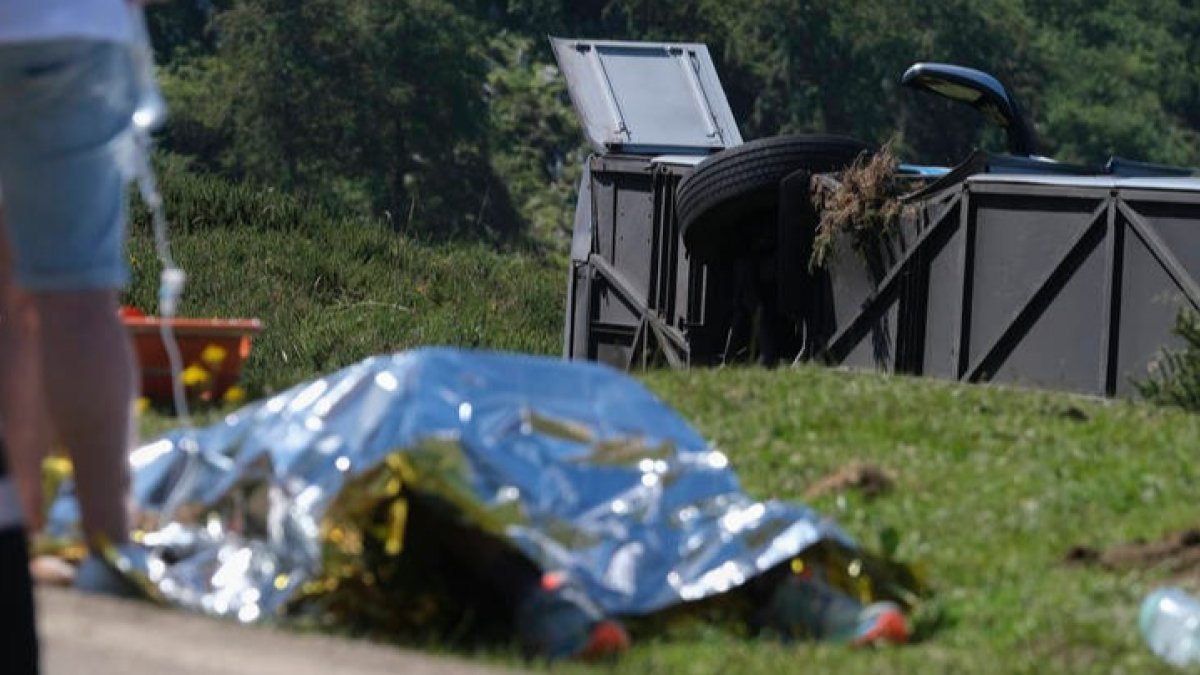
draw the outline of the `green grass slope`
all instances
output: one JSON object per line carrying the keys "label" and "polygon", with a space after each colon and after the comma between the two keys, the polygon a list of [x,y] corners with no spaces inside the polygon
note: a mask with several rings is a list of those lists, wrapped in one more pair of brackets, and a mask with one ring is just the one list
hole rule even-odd
{"label": "green grass slope", "polygon": [[[560,352],[566,265],[551,255],[525,249],[501,251],[482,243],[424,242],[393,232],[381,222],[334,217],[320,204],[166,167],[162,183],[169,218],[172,255],[189,275],[179,313],[183,316],[262,319],[265,329],[255,341],[243,381],[252,395],[273,391],[372,355],[423,345],[454,345],[550,354]],[[129,248],[134,281],[124,301],[155,315],[160,265],[155,255],[148,213],[137,210]]]}
{"label": "green grass slope", "polygon": [[869,501],[855,493],[825,496],[812,502],[862,542],[879,547],[880,540],[898,534],[896,556],[923,566],[937,593],[921,612],[922,640],[903,649],[873,653],[852,653],[838,647],[754,642],[705,630],[643,645],[628,662],[628,672],[695,673],[747,672],[930,673],[1171,672],[1149,653],[1137,632],[1136,611],[1141,598],[1154,586],[1170,581],[1200,592],[1200,577],[1173,577],[1165,566],[1115,571],[1064,563],[1073,544],[1102,548],[1200,525],[1200,418],[1176,410],[1045,393],[812,368],[779,371],[733,370],[652,373],[647,383],[727,452],[749,492],[760,497],[797,499],[820,478],[855,459],[876,463],[897,477],[893,492]]}

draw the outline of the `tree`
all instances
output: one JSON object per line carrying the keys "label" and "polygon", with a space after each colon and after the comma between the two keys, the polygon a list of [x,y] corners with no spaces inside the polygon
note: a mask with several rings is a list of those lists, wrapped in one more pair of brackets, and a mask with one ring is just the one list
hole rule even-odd
{"label": "tree", "polygon": [[212,58],[175,71],[174,93],[188,97],[188,83],[201,83],[189,96],[210,118],[200,122],[228,141],[219,162],[223,171],[290,190],[301,190],[320,195],[346,207],[386,214],[396,226],[444,236],[469,232],[512,233],[518,225],[503,188],[488,165],[487,118],[483,90],[485,68],[478,24],[443,0],[243,0],[215,16],[218,48]]}
{"label": "tree", "polygon": [[904,68],[917,61],[948,61],[992,72],[1012,87],[1050,156],[1069,161],[1100,163],[1110,154],[1169,163],[1200,164],[1200,41],[1192,38],[1200,6],[1187,0],[1062,0],[1050,3],[1027,0],[865,0],[849,3],[836,0],[403,0],[184,0],[150,10],[172,116],[163,144],[203,169],[322,196],[345,208],[386,213],[397,226],[441,234],[512,233],[527,221],[543,233],[568,223],[580,137],[554,67],[545,35],[605,39],[688,41],[707,43],[745,139],[795,131],[840,133],[879,143],[892,139],[901,158],[950,165],[975,148],[1003,151],[1003,134],[964,106],[898,87]]}

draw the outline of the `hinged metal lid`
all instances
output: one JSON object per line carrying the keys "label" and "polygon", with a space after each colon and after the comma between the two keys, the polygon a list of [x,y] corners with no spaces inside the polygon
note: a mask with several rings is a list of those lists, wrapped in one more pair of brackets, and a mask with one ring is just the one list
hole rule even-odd
{"label": "hinged metal lid", "polygon": [[707,48],[702,44],[604,41],[551,38],[552,46],[587,136],[598,153],[619,152],[634,154],[705,154],[742,144],[742,140]]}

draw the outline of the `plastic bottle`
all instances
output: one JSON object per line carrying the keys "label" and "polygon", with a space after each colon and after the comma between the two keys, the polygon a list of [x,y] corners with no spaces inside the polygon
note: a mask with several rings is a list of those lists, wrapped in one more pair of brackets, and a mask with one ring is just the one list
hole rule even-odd
{"label": "plastic bottle", "polygon": [[1200,665],[1200,601],[1177,588],[1161,588],[1150,594],[1142,603],[1139,620],[1140,629],[1151,650],[1170,664],[1181,667]]}

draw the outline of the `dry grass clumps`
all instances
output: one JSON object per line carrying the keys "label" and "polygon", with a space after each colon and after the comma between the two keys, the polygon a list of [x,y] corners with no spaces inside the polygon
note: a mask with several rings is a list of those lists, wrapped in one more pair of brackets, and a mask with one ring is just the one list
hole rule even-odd
{"label": "dry grass clumps", "polygon": [[896,174],[897,162],[889,143],[872,156],[861,156],[842,174],[840,182],[825,175],[815,175],[810,186],[811,196],[818,220],[809,266],[814,270],[824,266],[836,240],[843,236],[850,236],[851,248],[860,255],[870,256],[886,235],[893,231],[905,208],[897,198],[900,189],[900,183]]}

